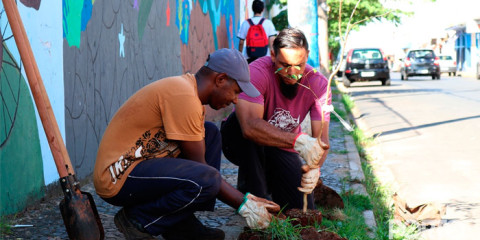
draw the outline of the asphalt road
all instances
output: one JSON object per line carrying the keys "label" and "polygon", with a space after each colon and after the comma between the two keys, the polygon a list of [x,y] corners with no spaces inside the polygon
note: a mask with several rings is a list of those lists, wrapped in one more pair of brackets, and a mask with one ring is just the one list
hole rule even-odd
{"label": "asphalt road", "polygon": [[392,187],[412,206],[430,202],[446,203],[447,210],[442,227],[427,230],[423,232],[425,239],[480,239],[480,81],[473,78],[455,77],[443,74],[441,80],[433,80],[429,77],[412,77],[407,81],[401,81],[399,73],[391,72],[392,86],[381,86],[380,82],[364,82],[354,83],[347,90],[354,99],[356,108],[354,114],[359,126],[370,135],[376,137],[375,157],[383,170],[379,174],[382,181],[393,183]]}

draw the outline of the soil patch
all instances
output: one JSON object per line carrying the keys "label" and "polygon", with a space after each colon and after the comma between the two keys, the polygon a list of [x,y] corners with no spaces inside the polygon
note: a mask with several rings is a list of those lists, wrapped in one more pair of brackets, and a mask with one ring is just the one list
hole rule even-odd
{"label": "soil patch", "polygon": [[[300,231],[301,239],[304,240],[348,240],[345,238],[343,238],[336,234],[336,233],[325,231],[318,232],[314,227],[307,227],[309,228],[305,228]],[[263,232],[259,231],[253,231],[248,228],[245,228],[244,232],[243,232],[239,235],[238,240],[262,240],[266,239],[279,240],[283,240],[285,239],[281,239],[273,238],[269,235]]]}
{"label": "soil patch", "polygon": [[315,228],[311,227],[309,228],[302,229],[301,234],[302,239],[305,240],[348,240],[345,238],[343,238],[336,234],[336,233],[325,231],[318,232]]}
{"label": "soil patch", "polygon": [[320,224],[322,220],[322,213],[319,211],[315,209],[309,209],[304,213],[302,209],[290,209],[285,212],[285,215],[291,219],[292,219],[292,225],[311,226],[313,226],[316,221],[319,225]]}

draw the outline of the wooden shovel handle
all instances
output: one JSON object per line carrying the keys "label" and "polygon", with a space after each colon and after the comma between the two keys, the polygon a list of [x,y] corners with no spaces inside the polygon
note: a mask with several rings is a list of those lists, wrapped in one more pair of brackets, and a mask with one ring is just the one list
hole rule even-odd
{"label": "wooden shovel handle", "polygon": [[29,84],[42,124],[60,177],[64,177],[70,174],[74,175],[74,171],[64,143],[57,124],[51,105],[35,60],[24,27],[14,0],[2,0],[8,20],[12,30],[16,44],[22,60],[24,64],[25,70]]}

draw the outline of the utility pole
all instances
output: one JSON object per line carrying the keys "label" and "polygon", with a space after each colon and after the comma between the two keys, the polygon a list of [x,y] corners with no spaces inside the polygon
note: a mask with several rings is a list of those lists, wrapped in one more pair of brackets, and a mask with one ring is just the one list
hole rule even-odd
{"label": "utility pole", "polygon": [[317,4],[318,8],[318,44],[320,64],[320,71],[325,75],[330,74],[329,65],[329,58],[328,35],[328,13],[330,9],[325,0],[318,0]]}
{"label": "utility pole", "polygon": [[306,0],[302,1],[294,0],[287,0],[288,16],[288,22],[290,26],[300,29],[305,35],[309,44],[309,51],[308,64],[315,68],[319,68],[320,64],[319,60],[318,27],[317,0]]}

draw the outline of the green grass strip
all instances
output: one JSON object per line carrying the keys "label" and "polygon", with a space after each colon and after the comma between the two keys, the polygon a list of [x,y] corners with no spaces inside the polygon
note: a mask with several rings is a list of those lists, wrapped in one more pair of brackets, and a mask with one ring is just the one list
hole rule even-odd
{"label": "green grass strip", "polygon": [[[364,184],[370,197],[377,226],[376,235],[376,239],[383,240],[399,240],[416,239],[418,232],[414,227],[407,227],[401,224],[399,225],[391,224],[393,219],[394,209],[392,205],[392,197],[393,193],[390,187],[380,182],[373,172],[372,160],[373,160],[366,150],[366,148],[373,146],[375,143],[375,139],[367,136],[364,133],[361,129],[355,127],[353,132],[351,133],[354,140],[362,161],[362,168],[365,175],[365,179]],[[352,109],[355,107],[355,103],[349,94],[343,93],[341,100],[345,107],[347,113],[352,113]]]}

